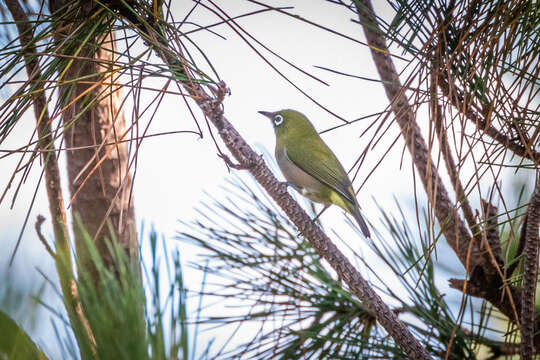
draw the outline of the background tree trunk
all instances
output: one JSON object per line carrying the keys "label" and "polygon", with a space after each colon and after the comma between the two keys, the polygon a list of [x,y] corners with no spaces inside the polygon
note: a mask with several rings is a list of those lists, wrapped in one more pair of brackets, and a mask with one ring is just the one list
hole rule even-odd
{"label": "background tree trunk", "polygon": [[[128,142],[121,142],[126,134],[124,114],[121,108],[121,91],[115,84],[114,62],[115,58],[115,33],[109,32],[105,37],[93,38],[83,45],[79,53],[75,55],[73,50],[81,45],[77,42],[81,37],[73,33],[73,29],[89,19],[96,4],[92,1],[85,2],[83,6],[79,6],[78,13],[80,20],[62,22],[61,14],[65,12],[70,0],[50,0],[50,13],[58,13],[59,20],[56,24],[56,40],[59,44],[66,42],[59,50],[66,58],[58,72],[65,71],[60,88],[60,94],[65,143],[67,148],[67,168],[74,226],[76,251],[85,268],[92,271],[91,260],[85,248],[84,238],[77,221],[78,215],[87,232],[93,239],[105,263],[110,267],[113,263],[104,239],[111,237],[108,221],[118,241],[132,258],[138,258],[138,245],[133,204],[131,196],[131,178],[129,173]],[[66,59],[72,59],[73,55],[77,56],[71,63]]]}

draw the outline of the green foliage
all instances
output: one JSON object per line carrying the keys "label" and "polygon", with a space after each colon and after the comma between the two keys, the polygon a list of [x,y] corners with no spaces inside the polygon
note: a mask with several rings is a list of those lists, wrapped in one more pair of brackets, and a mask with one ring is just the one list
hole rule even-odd
{"label": "green foliage", "polygon": [[2,329],[2,336],[0,336],[0,358],[4,358],[12,360],[44,360],[48,358],[45,355],[33,341],[20,325],[19,325],[7,314],[4,311],[0,310],[0,329]]}
{"label": "green foliage", "polygon": [[[33,341],[27,331],[33,330],[42,318],[38,303],[35,299],[43,296],[46,284],[37,282],[40,287],[27,286],[18,275],[24,269],[16,267],[10,267],[6,265],[2,268],[0,284],[2,284],[0,288],[0,359],[47,359],[40,346]],[[36,283],[35,279],[31,283]]]}
{"label": "green foliage", "polygon": [[[89,273],[80,273],[78,282],[79,294],[91,332],[95,341],[95,346],[90,346],[95,354],[84,354],[84,358],[111,359],[186,359],[194,358],[194,352],[190,354],[188,323],[186,298],[187,290],[184,285],[179,250],[169,254],[164,240],[160,243],[156,232],[152,230],[149,235],[151,255],[149,267],[143,264],[143,275],[141,279],[140,261],[130,260],[121,246],[114,240],[109,243],[109,251],[113,255],[114,265],[113,269],[105,266],[90,237],[86,236],[87,245],[96,268],[99,280]],[[78,342],[87,341],[86,333],[75,332]],[[146,292],[143,288],[143,277],[146,284]],[[194,343],[198,334],[194,334]],[[163,269],[163,257],[165,269]]]}
{"label": "green foliage", "polygon": [[[184,224],[186,229],[179,233],[179,238],[195,244],[205,251],[201,257],[209,263],[208,267],[200,265],[203,261],[194,262],[194,266],[217,277],[213,296],[234,298],[234,307],[244,309],[238,314],[206,317],[208,323],[224,325],[234,323],[239,327],[255,323],[259,327],[240,347],[224,351],[223,358],[235,357],[265,359],[312,359],[405,358],[404,354],[329,268],[304,239],[298,236],[292,224],[273,204],[259,188],[237,178],[224,189],[230,194],[225,201],[216,200],[201,211],[201,219],[191,224]],[[366,277],[372,276],[388,303],[394,304],[395,311],[434,356],[443,357],[448,353],[449,359],[475,359],[478,347],[485,344],[493,348],[499,343],[486,335],[486,319],[471,315],[471,322],[466,324],[454,314],[456,298],[441,293],[436,284],[436,266],[430,252],[423,252],[430,244],[426,233],[421,244],[401,216],[397,219],[380,209],[386,235],[379,234],[370,244],[372,252],[387,265],[384,274],[370,267],[371,261],[353,251],[353,260],[363,264],[367,271]]]}
{"label": "green foliage", "polygon": [[[150,255],[148,266],[138,260],[134,261],[129,259],[124,250],[114,239],[108,243],[108,248],[114,260],[114,265],[112,269],[105,265],[90,237],[85,233],[86,244],[96,269],[99,281],[93,274],[79,270],[77,282],[78,296],[87,322],[81,322],[66,328],[68,339],[63,336],[55,324],[57,341],[63,358],[104,359],[195,359],[196,349],[191,348],[188,324],[187,297],[178,248],[172,252],[166,247],[165,240],[159,241],[157,233],[153,230],[149,234]],[[46,355],[37,347],[35,340],[29,337],[22,328],[4,312],[0,312],[0,328],[2,332],[0,339],[0,359],[4,354],[10,359],[47,359]],[[42,302],[67,326],[70,321],[61,314]],[[202,345],[200,359],[208,358],[211,343],[206,346]],[[197,339],[197,327],[191,338],[194,347]]]}
{"label": "green foliage", "polygon": [[[105,265],[90,236],[85,234],[86,245],[97,272],[98,278],[92,273],[81,271],[83,267],[78,264],[79,273],[78,284],[79,297],[86,318],[94,340],[88,339],[87,329],[84,325],[75,333],[79,343],[89,341],[83,348],[95,349],[97,359],[149,359],[144,319],[141,315],[144,308],[145,298],[140,275],[139,262],[131,263],[124,250],[115,240],[109,242],[108,247],[114,261],[114,265],[112,269]],[[95,340],[95,347],[91,342]],[[91,358],[90,354],[84,354]]]}
{"label": "green foliage", "polygon": [[[186,309],[187,303],[187,291],[185,287],[178,249],[170,256],[166,247],[165,238],[162,242],[160,247],[156,233],[153,230],[150,234],[151,262],[150,268],[144,266],[144,276],[149,287],[146,312],[148,335],[152,355],[152,359],[190,359],[190,348],[188,336],[188,318]],[[159,253],[161,249],[165,259],[167,286],[165,294],[161,292],[164,274],[161,267],[161,263]],[[195,332],[194,345],[198,334]]]}

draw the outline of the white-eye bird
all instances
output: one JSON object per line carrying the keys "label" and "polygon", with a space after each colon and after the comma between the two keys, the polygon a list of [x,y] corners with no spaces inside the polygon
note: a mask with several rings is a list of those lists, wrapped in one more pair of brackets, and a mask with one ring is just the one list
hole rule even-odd
{"label": "white-eye bird", "polygon": [[287,109],[275,112],[259,111],[259,113],[269,118],[272,122],[275,131],[276,139],[275,155],[278,164],[287,182],[304,196],[313,201],[327,205],[336,204],[354,217],[364,235],[369,238],[370,234],[369,228],[361,215],[359,206],[350,180],[342,165],[334,154],[321,138],[307,117],[298,111]]}

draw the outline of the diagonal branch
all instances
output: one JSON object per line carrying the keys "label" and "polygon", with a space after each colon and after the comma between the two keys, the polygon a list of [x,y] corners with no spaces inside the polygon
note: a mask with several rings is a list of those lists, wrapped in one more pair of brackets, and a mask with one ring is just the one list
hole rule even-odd
{"label": "diagonal branch", "polygon": [[[190,85],[185,85],[186,90],[194,97],[208,119],[216,126],[223,141],[241,165],[248,168],[250,172],[299,229],[302,235],[306,237],[317,251],[332,267],[337,273],[340,278],[344,280],[352,291],[409,356],[414,359],[429,359],[430,357],[426,351],[405,326],[382,300],[350,262],[339,250],[317,224],[313,222],[301,207],[288,193],[285,186],[278,181],[261,158],[251,148],[223,115],[221,103],[208,96],[197,82]],[[225,90],[222,82],[221,89]]]}
{"label": "diagonal branch", "polygon": [[[219,83],[217,88],[208,85],[213,94],[208,94],[200,83],[191,75],[183,56],[175,53],[172,47],[156,28],[154,19],[135,18],[132,9],[128,9],[120,5],[116,10],[133,23],[145,41],[154,46],[157,54],[170,68],[173,74],[177,74],[181,70],[183,75],[189,79],[181,81],[186,91],[197,103],[206,117],[216,128],[223,141],[238,162],[240,167],[248,169],[257,181],[280,207],[297,227],[302,235],[307,239],[316,250],[332,267],[340,278],[344,280],[354,295],[358,297],[379,322],[409,356],[414,359],[428,359],[432,358],[396,315],[382,300],[345,256],[339,250],[330,239],[290,195],[284,185],[278,181],[260,156],[256,154],[227,119],[223,115],[222,101],[227,92],[227,88],[223,82]],[[116,3],[108,4],[114,7]]]}
{"label": "diagonal branch", "polygon": [[524,224],[525,230],[521,235],[525,237],[524,256],[523,281],[523,288],[521,302],[521,359],[532,359],[535,353],[534,339],[535,333],[535,319],[536,315],[535,306],[535,299],[538,268],[538,258],[540,215],[540,171],[537,171],[536,185],[527,210],[526,219]]}

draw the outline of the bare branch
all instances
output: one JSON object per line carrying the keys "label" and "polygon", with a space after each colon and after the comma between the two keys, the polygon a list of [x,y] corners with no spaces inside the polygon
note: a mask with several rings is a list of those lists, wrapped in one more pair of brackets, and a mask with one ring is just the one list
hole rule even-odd
{"label": "bare branch", "polygon": [[44,246],[46,250],[51,256],[55,260],[56,256],[54,252],[43,235],[41,231],[41,227],[43,223],[46,219],[44,216],[38,214],[35,225],[35,229],[39,239],[42,243]]}

